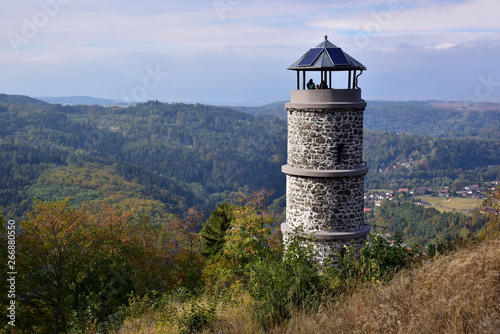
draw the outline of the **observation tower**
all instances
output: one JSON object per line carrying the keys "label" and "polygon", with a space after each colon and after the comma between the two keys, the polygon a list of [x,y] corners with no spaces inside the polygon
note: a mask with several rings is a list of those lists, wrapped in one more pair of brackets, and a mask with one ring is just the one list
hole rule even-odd
{"label": "observation tower", "polygon": [[[318,260],[322,265],[329,258],[335,266],[337,259],[336,251],[342,255],[346,246],[362,247],[370,228],[364,221],[364,177],[368,171],[367,164],[362,160],[363,150],[363,112],[367,104],[361,97],[361,90],[358,86],[358,79],[366,67],[333,44],[325,36],[325,40],[317,46],[309,50],[287,69],[297,72],[297,88],[291,91],[291,100],[286,104],[288,128],[288,141],[287,164],[282,167],[282,172],[286,174],[286,222],[280,225],[286,241],[286,235],[298,227],[302,229],[303,237],[308,238],[312,235],[315,248],[318,252]],[[311,77],[316,77],[315,86],[312,90]]]}

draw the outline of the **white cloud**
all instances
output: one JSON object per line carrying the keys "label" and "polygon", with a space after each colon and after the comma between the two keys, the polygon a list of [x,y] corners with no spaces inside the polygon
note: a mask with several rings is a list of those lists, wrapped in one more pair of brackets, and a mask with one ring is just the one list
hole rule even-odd
{"label": "white cloud", "polygon": [[434,48],[437,50],[447,49],[453,47],[457,45],[456,43],[444,42],[446,43],[440,43],[435,45]]}
{"label": "white cloud", "polygon": [[432,1],[422,2],[420,6],[405,7],[406,1],[389,3],[381,10],[376,11],[371,9],[360,12],[354,12],[347,16],[317,21],[309,21],[309,25],[341,30],[362,30],[372,32],[379,26],[381,32],[393,32],[412,31],[416,32],[429,31],[496,31],[500,30],[500,22],[497,17],[500,10],[500,1],[474,0],[467,0],[462,2],[452,1],[442,1],[436,2]]}
{"label": "white cloud", "polygon": [[[270,102],[274,93],[279,100],[294,84],[294,76],[284,69],[328,34],[330,40],[360,60],[370,69],[363,75],[369,83],[374,82],[371,92],[394,89],[394,94],[402,94],[400,81],[408,71],[412,73],[412,82],[405,81],[405,85],[415,85],[409,92],[420,90],[430,95],[424,75],[433,77],[431,70],[440,73],[434,81],[438,82],[448,76],[452,77],[462,61],[461,56],[481,60],[472,64],[465,76],[471,81],[485,71],[484,63],[491,64],[500,47],[499,22],[496,18],[500,1],[488,0],[402,2],[400,7],[387,13],[387,1],[377,0],[332,1],[220,0],[231,6],[220,16],[212,0],[178,1],[150,0],[103,0],[70,1],[26,43],[20,45],[19,52],[14,52],[6,37],[9,32],[21,33],[24,18],[30,19],[41,10],[37,0],[0,3],[0,59],[3,69],[0,75],[0,91],[18,89],[17,93],[56,95],[92,95],[116,98],[142,81],[146,67],[159,65],[171,74],[151,96],[157,98],[196,100],[196,95],[223,100],[230,82],[238,81],[237,85],[231,84],[231,97],[243,100],[247,95],[253,99],[265,98]],[[488,50],[488,54],[477,56],[477,49]],[[446,87],[451,92],[459,83],[452,83]]]}

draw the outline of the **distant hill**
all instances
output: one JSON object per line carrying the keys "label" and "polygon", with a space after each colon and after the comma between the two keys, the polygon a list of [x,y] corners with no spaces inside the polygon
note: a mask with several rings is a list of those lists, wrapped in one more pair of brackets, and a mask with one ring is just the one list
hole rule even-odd
{"label": "distant hill", "polygon": [[268,115],[275,116],[281,118],[286,118],[287,113],[285,107],[285,101],[280,101],[260,106],[253,107],[241,106],[234,106],[230,108],[245,112],[255,116],[258,115]]}
{"label": "distant hill", "polygon": [[12,95],[0,94],[0,104],[6,107],[9,105],[30,105],[40,107],[48,107],[50,103],[37,99],[22,95]]}
{"label": "distant hill", "polygon": [[438,137],[477,137],[488,139],[500,140],[500,105],[490,104],[487,108],[482,104],[468,104],[465,109],[464,104],[440,103],[433,101],[415,101],[411,102],[389,101],[369,101],[365,113],[365,127],[370,130],[377,131],[403,132],[408,134],[427,135]]}
{"label": "distant hill", "polygon": [[114,100],[84,96],[73,96],[69,97],[38,97],[38,99],[52,104],[73,105],[91,105],[110,106],[123,105],[127,105],[126,103]]}
{"label": "distant hill", "polygon": [[[366,130],[379,131],[401,132],[409,134],[426,135],[437,137],[477,137],[488,139],[500,140],[500,104],[490,103],[484,104],[430,101],[368,101],[364,123]],[[121,101],[84,96],[64,97],[42,97],[38,100],[27,97],[0,94],[0,101],[41,106],[43,102],[54,104],[71,105],[131,106]],[[221,106],[246,113],[254,116],[263,115],[286,119],[285,100],[255,107],[241,106]]]}
{"label": "distant hill", "polygon": [[482,103],[460,102],[432,102],[431,105],[440,108],[451,109],[469,111],[489,111],[493,110],[496,111],[500,111],[500,103]]}

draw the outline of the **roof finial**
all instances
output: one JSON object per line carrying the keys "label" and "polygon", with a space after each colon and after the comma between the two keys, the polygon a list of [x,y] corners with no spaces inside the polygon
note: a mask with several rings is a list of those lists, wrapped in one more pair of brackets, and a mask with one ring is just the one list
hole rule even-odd
{"label": "roof finial", "polygon": [[327,41],[327,35],[325,35],[325,41]]}

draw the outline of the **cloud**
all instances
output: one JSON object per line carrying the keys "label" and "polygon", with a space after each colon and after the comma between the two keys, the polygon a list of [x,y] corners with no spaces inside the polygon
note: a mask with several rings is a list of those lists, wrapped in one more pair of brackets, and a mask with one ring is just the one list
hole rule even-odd
{"label": "cloud", "polygon": [[306,23],[311,26],[326,27],[337,30],[360,30],[372,32],[376,29],[383,33],[417,32],[426,31],[430,32],[455,31],[481,31],[488,32],[500,30],[500,22],[497,17],[500,10],[500,1],[490,0],[468,0],[464,1],[425,1],[409,7],[407,1],[396,1],[388,3],[379,10],[369,9],[359,12],[353,12],[348,15],[343,13],[341,17],[310,22]]}
{"label": "cloud", "polygon": [[[139,85],[147,74],[146,68],[159,66],[170,75],[153,91],[148,91],[148,98],[206,102],[211,100],[270,101],[286,98],[295,84],[294,73],[285,69],[307,50],[321,42],[324,35],[365,64],[369,69],[363,75],[369,95],[419,96],[437,94],[433,81],[446,86],[446,91],[460,91],[458,84],[466,85],[476,80],[477,75],[486,74],[500,48],[499,22],[496,18],[500,2],[495,0],[437,1],[426,0],[417,2],[401,1],[399,6],[388,7],[388,1],[376,0],[334,1],[262,0],[169,1],[159,0],[109,0],[65,1],[60,10],[15,52],[7,37],[10,32],[22,35],[23,25],[42,10],[37,0],[3,2],[0,6],[0,58],[3,69],[0,75],[0,91],[37,95],[89,95],[117,98]],[[221,3],[227,5],[218,9],[215,5]]]}
{"label": "cloud", "polygon": [[434,45],[434,48],[437,50],[447,49],[453,47],[457,45],[456,43],[444,42],[446,43],[441,43]]}

